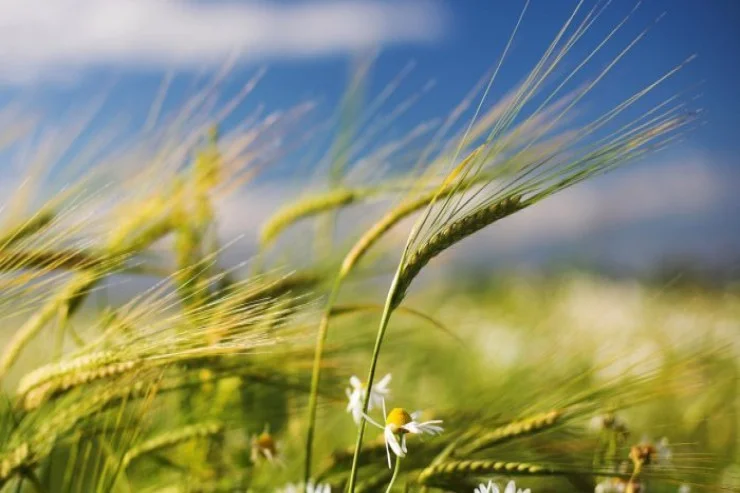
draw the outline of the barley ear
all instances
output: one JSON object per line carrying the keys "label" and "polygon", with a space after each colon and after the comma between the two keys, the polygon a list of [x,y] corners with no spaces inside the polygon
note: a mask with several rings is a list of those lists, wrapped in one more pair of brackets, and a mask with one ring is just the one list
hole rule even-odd
{"label": "barley ear", "polygon": [[460,455],[468,455],[492,446],[501,444],[517,438],[541,432],[555,425],[562,416],[562,412],[557,410],[553,410],[548,412],[538,414],[524,419],[512,421],[483,434],[460,450]]}
{"label": "barley ear", "polygon": [[391,307],[395,308],[401,303],[412,281],[429,261],[456,243],[477,232],[489,225],[524,208],[527,204],[521,201],[521,196],[512,196],[477,210],[447,225],[433,235],[406,258],[400,272],[397,288],[391,301]]}
{"label": "barley ear", "polygon": [[428,467],[421,472],[418,479],[419,483],[427,486],[443,485],[451,480],[461,479],[471,476],[480,476],[498,474],[532,476],[545,476],[564,475],[569,473],[546,466],[520,462],[485,460],[464,460],[460,461],[450,461]]}

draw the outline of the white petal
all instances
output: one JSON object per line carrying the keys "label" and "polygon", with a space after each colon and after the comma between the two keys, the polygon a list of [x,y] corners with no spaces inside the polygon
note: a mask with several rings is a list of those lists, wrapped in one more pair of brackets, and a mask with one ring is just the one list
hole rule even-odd
{"label": "white petal", "polygon": [[363,415],[368,422],[369,422],[380,429],[385,430],[387,428],[381,425],[366,414],[363,413]]}
{"label": "white petal", "polygon": [[359,399],[360,401],[359,396],[357,391],[354,391],[350,392],[348,388],[347,391],[347,396],[349,401],[346,410],[349,411],[358,406]]}
{"label": "white petal", "polygon": [[385,438],[387,443],[395,454],[400,457],[404,457],[405,455],[400,445],[396,436],[390,429],[391,428],[386,427],[384,434],[385,434]]}
{"label": "white petal", "polygon": [[408,453],[406,442],[406,437],[404,434],[401,439],[401,447],[405,455],[406,454]]}
{"label": "white petal", "polygon": [[423,432],[422,431],[418,423],[417,423],[413,421],[403,425],[403,427],[402,428],[408,432],[414,434],[420,434]]}
{"label": "white petal", "polygon": [[437,435],[443,432],[443,428],[436,425],[443,422],[440,420],[434,420],[422,423],[418,423],[413,421],[404,425],[404,429],[412,433],[417,434],[424,434]]}
{"label": "white petal", "polygon": [[387,438],[386,431],[384,431],[384,439],[386,450],[388,465],[389,469],[392,468],[391,460],[391,456],[389,448],[389,444]]}
{"label": "white petal", "polygon": [[379,392],[383,392],[384,393],[388,391],[388,386],[392,378],[390,373],[384,376],[373,388],[373,390],[377,389]]}
{"label": "white petal", "polygon": [[352,413],[353,421],[354,421],[356,425],[360,425],[363,414],[362,410],[360,406],[357,406],[352,409]]}
{"label": "white petal", "polygon": [[505,489],[504,493],[516,493],[516,488],[515,483],[514,481],[510,481],[507,485]]}
{"label": "white petal", "polygon": [[350,377],[350,383],[352,387],[358,390],[362,390],[362,385],[361,380],[356,376],[354,375]]}

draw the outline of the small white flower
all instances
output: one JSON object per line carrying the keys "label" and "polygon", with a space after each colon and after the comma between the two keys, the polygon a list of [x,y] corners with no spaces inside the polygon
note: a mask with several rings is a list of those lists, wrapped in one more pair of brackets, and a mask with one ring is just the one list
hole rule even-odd
{"label": "small white flower", "polygon": [[589,430],[593,432],[599,432],[605,429],[611,429],[621,433],[626,433],[628,428],[625,420],[612,413],[605,413],[607,414],[593,416],[590,420],[588,426]]}
{"label": "small white flower", "polygon": [[479,486],[475,488],[474,493],[500,493],[498,486],[490,480],[487,484],[483,483],[479,484]]}
{"label": "small white flower", "polygon": [[691,487],[687,484],[682,484],[678,489],[678,493],[690,493],[691,491]]}
{"label": "small white flower", "polygon": [[[489,481],[488,484],[482,483],[477,487],[475,488],[474,493],[500,493],[499,486],[492,481]],[[510,481],[505,488],[504,493],[530,493],[531,489],[517,489],[514,481]]]}
{"label": "small white flower", "polygon": [[386,413],[385,400],[381,400],[385,421],[385,427],[379,424],[366,415],[364,416],[370,423],[383,430],[387,454],[389,469],[391,466],[391,450],[399,457],[404,457],[407,453],[406,434],[420,434],[439,435],[443,430],[442,426],[437,426],[443,422],[440,420],[435,420],[423,422],[418,422],[419,412],[410,414],[405,410],[401,408],[393,408],[390,413]]}
{"label": "small white flower", "polygon": [[670,467],[672,464],[673,453],[668,441],[667,437],[663,437],[659,442],[656,447],[657,457],[657,463],[661,466],[666,467]]}
{"label": "small white flower", "polygon": [[261,435],[255,435],[252,437],[251,450],[251,461],[256,464],[265,460],[273,464],[283,466],[283,464],[279,456],[279,444],[269,432],[267,425]]}
{"label": "small white flower", "polygon": [[304,489],[303,483],[295,484],[289,483],[282,489],[277,490],[278,493],[331,493],[331,488],[329,484],[314,484],[313,482],[309,481]]}
{"label": "small white flower", "polygon": [[531,493],[530,489],[529,488],[522,490],[524,489],[517,489],[514,481],[510,481],[507,485],[504,491],[504,493]]}
{"label": "small white flower", "polygon": [[[345,391],[349,401],[346,410],[351,413],[356,424],[360,423],[362,417],[364,401],[366,397],[366,387],[357,376],[353,375],[350,379],[350,385],[352,386]],[[389,385],[391,380],[391,374],[387,374],[379,381],[373,385],[370,395],[368,407],[368,411],[381,406],[383,401],[390,393]]]}
{"label": "small white flower", "polygon": [[626,483],[618,479],[613,478],[611,479],[607,479],[597,484],[595,488],[595,493],[624,493],[626,489]]}

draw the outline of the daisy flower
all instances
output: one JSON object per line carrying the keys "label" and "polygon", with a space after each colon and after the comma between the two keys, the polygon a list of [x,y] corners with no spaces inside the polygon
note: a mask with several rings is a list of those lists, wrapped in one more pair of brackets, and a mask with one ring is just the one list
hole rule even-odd
{"label": "daisy flower", "polygon": [[281,464],[278,455],[278,445],[273,436],[269,432],[267,426],[265,429],[260,435],[256,435],[252,437],[251,450],[251,461],[256,464],[262,460],[266,460],[271,463]]}
{"label": "daisy flower", "polygon": [[597,484],[595,488],[595,493],[624,493],[626,489],[626,482],[620,479],[615,478],[611,478],[603,481]]}
{"label": "daisy flower", "polygon": [[[499,486],[492,481],[489,481],[488,484],[482,483],[473,491],[476,493],[500,493]],[[503,493],[530,493],[531,489],[517,489],[514,481],[510,481],[505,488]]]}
{"label": "daisy flower", "polygon": [[329,484],[314,484],[313,482],[309,481],[304,489],[303,483],[295,484],[289,483],[282,489],[277,491],[279,493],[331,493],[331,488]]}
{"label": "daisy flower", "polygon": [[[350,379],[350,385],[352,386],[345,391],[349,401],[346,410],[351,413],[356,424],[359,424],[363,414],[364,401],[366,397],[366,387],[358,377],[353,375]],[[379,381],[373,385],[369,398],[368,411],[372,410],[375,407],[380,407],[383,401],[390,393],[389,385],[391,380],[391,374],[387,374]]]}
{"label": "daisy flower", "polygon": [[589,422],[588,427],[591,431],[596,432],[607,429],[613,430],[625,435],[629,434],[627,423],[623,419],[612,413],[606,413],[606,414],[594,416]]}
{"label": "daisy flower", "polygon": [[667,437],[663,437],[658,443],[656,447],[657,463],[661,466],[666,467],[670,467],[672,464],[673,453],[668,440]]}
{"label": "daisy flower", "polygon": [[379,424],[366,415],[365,418],[375,426],[383,430],[387,454],[389,469],[391,466],[391,450],[399,457],[405,457],[407,452],[406,439],[406,434],[420,434],[439,435],[443,430],[442,426],[437,426],[443,422],[440,420],[435,420],[423,422],[418,422],[419,412],[415,412],[410,414],[405,410],[401,408],[393,408],[390,413],[386,413],[385,401],[381,400],[385,421],[385,427]]}

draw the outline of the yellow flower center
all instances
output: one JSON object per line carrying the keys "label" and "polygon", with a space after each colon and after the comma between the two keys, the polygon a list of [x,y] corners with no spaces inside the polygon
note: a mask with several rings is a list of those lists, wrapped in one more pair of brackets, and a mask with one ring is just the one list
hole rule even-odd
{"label": "yellow flower center", "polygon": [[262,451],[268,451],[274,455],[276,451],[276,445],[274,439],[268,432],[264,432],[257,437],[256,443],[257,447]]}
{"label": "yellow flower center", "polygon": [[386,421],[386,426],[390,426],[392,431],[395,433],[404,432],[403,427],[404,426],[412,421],[410,414],[405,410],[401,408],[393,408],[387,416]]}

